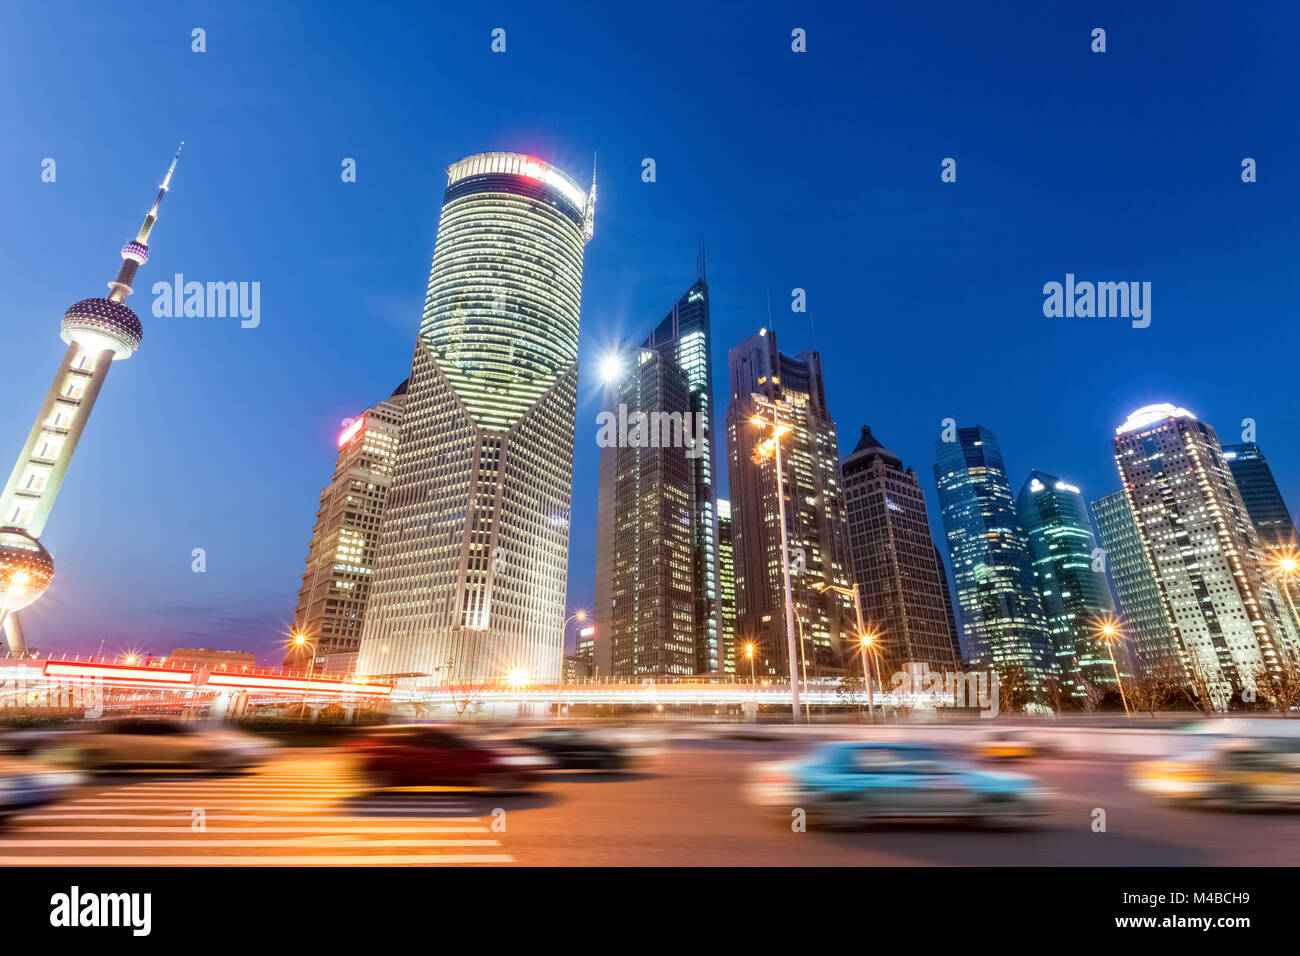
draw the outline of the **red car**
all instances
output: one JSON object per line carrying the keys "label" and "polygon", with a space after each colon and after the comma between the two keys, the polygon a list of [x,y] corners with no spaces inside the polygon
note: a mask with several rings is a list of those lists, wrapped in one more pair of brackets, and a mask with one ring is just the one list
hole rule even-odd
{"label": "red car", "polygon": [[349,749],[358,759],[361,767],[377,788],[412,786],[440,786],[479,787],[498,792],[506,792],[530,789],[538,783],[541,771],[550,763],[540,756],[478,740],[456,729],[437,725],[398,725],[371,730],[351,743]]}

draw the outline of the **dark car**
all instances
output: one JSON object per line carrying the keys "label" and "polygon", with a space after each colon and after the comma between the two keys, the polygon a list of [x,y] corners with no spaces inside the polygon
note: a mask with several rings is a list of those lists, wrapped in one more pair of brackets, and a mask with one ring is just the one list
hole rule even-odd
{"label": "dark car", "polygon": [[577,728],[551,727],[521,738],[519,743],[546,755],[557,769],[617,771],[627,769],[631,762],[626,749],[617,743],[603,738],[594,733]]}
{"label": "dark car", "polygon": [[350,743],[348,747],[374,786],[381,789],[394,787],[425,786],[477,787],[499,792],[526,790],[538,784],[539,772],[550,764],[541,756],[479,739],[456,728],[439,725],[396,725],[368,731]]}

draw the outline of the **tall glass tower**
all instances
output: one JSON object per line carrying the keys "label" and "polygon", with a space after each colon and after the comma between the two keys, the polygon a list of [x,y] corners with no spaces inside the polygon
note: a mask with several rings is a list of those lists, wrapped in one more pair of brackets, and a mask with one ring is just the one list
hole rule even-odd
{"label": "tall glass tower", "polygon": [[1122,632],[1132,655],[1134,669],[1157,674],[1168,671],[1176,658],[1175,640],[1164,610],[1161,592],[1145,552],[1126,494],[1121,490],[1093,502],[1092,509],[1102,546],[1105,550],[1106,565],[1122,618]]}
{"label": "tall glass tower", "polygon": [[1028,536],[1034,570],[1060,674],[1069,694],[1084,696],[1083,680],[1102,685],[1115,685],[1115,676],[1107,648],[1097,637],[1098,622],[1113,615],[1114,608],[1105,573],[1093,570],[1093,551],[1097,546],[1080,489],[1051,474],[1034,469],[1027,478],[1017,498],[1017,515]]}
{"label": "tall glass tower", "polygon": [[413,358],[392,486],[389,491],[359,654],[358,672],[480,681],[506,678],[551,681],[560,679],[578,368],[577,355],[583,254],[594,227],[595,184],[589,195],[557,167],[520,153],[493,152],[472,156],[450,166],[423,314]]}
{"label": "tall glass tower", "polygon": [[1253,443],[1223,445],[1223,456],[1233,476],[1249,515],[1266,548],[1296,547],[1296,529],[1267,461],[1258,445]]}
{"label": "tall glass tower", "polygon": [[717,494],[715,486],[712,369],[709,311],[709,293],[701,254],[697,279],[646,340],[643,347],[655,349],[679,366],[686,375],[690,387],[691,411],[702,424],[703,452],[693,459],[694,510],[692,521],[694,575],[696,672],[717,674],[723,669],[725,658],[720,638],[721,622],[718,540]]}
{"label": "tall glass tower", "polygon": [[47,589],[53,574],[53,560],[39,541],[76,448],[113,362],[128,358],[138,349],[144,332],[136,313],[123,304],[138,269],[149,259],[148,241],[179,158],[179,148],[136,237],[121,248],[122,264],[114,281],[109,282],[109,297],[84,299],[71,306],[62,317],[61,336],[68,348],[0,498],[0,625],[7,635],[11,656],[24,656],[26,646],[16,612],[32,604]]}
{"label": "tall glass tower", "polygon": [[1214,430],[1187,410],[1165,403],[1138,408],[1114,433],[1115,458],[1143,548],[1154,573],[1175,642],[1176,660],[1169,676],[1184,678],[1191,686],[1203,686],[1216,708],[1225,710],[1233,693],[1254,683],[1262,672],[1273,672],[1298,659],[1300,636],[1278,583],[1268,569],[1265,548],[1245,506]]}
{"label": "tall glass tower", "polygon": [[1041,602],[1035,582],[1027,536],[1018,519],[1000,448],[994,434],[982,426],[957,429],[955,441],[938,440],[935,472],[939,505],[953,567],[966,653],[975,667],[1019,668],[1036,694],[1041,694],[1043,681],[1058,671]]}

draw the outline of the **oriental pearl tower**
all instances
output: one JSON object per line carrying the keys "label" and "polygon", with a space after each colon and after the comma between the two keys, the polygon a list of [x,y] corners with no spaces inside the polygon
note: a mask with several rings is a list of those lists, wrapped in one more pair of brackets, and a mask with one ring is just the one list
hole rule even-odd
{"label": "oriental pearl tower", "polygon": [[142,341],[143,327],[137,315],[123,304],[138,269],[149,257],[148,240],[179,158],[180,148],[135,239],[121,249],[122,264],[106,298],[89,298],[76,303],[62,316],[61,339],[69,345],[0,499],[0,620],[12,657],[24,657],[27,651],[17,613],[32,604],[48,587],[53,575],[53,560],[39,540],[71,459],[112,363],[130,357]]}

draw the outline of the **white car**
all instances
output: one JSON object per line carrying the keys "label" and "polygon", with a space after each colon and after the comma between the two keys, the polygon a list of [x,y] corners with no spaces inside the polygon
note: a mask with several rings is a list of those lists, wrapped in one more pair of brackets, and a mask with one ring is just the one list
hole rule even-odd
{"label": "white car", "polygon": [[128,718],[109,721],[98,727],[60,734],[36,752],[38,757],[49,763],[92,771],[132,768],[170,768],[232,770],[253,766],[265,760],[275,748],[272,744],[252,735],[227,729],[211,729],[201,724],[154,718]]}
{"label": "white car", "polygon": [[65,771],[54,771],[24,763],[6,761],[0,763],[0,822],[21,811],[45,805],[59,799],[67,790],[80,782],[78,775]]}

